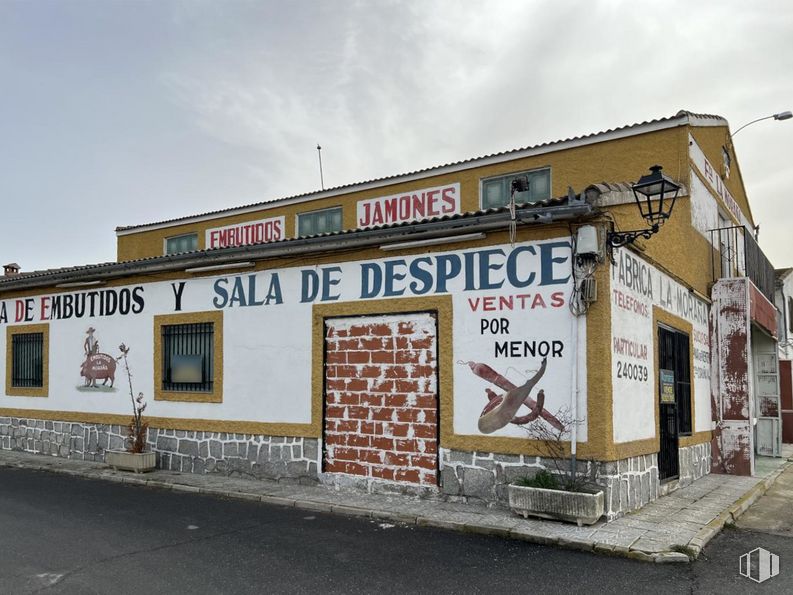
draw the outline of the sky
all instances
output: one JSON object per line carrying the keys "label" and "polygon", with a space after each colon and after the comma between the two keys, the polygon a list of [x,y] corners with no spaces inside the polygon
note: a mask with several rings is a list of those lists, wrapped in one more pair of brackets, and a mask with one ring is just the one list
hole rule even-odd
{"label": "sky", "polygon": [[[538,1],[479,0],[355,1],[2,0],[0,12],[0,264],[17,261],[24,271],[115,261],[116,227],[150,222],[300,194],[320,189],[316,144],[321,144],[325,187],[337,186],[673,115],[680,109],[725,116],[733,130],[754,119],[793,108],[793,1]],[[793,182],[793,122],[762,121],[736,135],[734,142],[763,249],[776,268],[793,266],[789,180]]]}

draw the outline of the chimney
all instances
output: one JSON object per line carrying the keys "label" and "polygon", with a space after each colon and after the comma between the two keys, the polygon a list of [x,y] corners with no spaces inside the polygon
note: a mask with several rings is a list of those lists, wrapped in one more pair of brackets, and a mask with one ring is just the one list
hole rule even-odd
{"label": "chimney", "polygon": [[3,266],[4,274],[6,276],[11,276],[19,274],[20,269],[20,265],[16,263],[10,263]]}

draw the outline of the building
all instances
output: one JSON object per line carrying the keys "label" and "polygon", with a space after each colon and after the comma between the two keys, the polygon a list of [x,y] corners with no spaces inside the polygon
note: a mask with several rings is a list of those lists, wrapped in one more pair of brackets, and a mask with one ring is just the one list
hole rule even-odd
{"label": "building", "polygon": [[[162,467],[191,472],[237,473],[288,481],[335,483],[369,490],[500,501],[510,480],[548,465],[524,427],[532,420],[560,429],[580,468],[603,486],[611,519],[711,472],[751,474],[758,444],[753,427],[757,412],[770,419],[769,391],[778,378],[773,270],[751,236],[755,225],[724,118],[682,111],[667,118],[304,195],[172,220],[118,228],[118,262],[0,278],[0,340],[7,354],[0,408],[1,447],[102,461],[104,449],[122,447],[131,409],[116,345],[127,344],[136,389],[148,397],[149,441]],[[672,215],[653,237],[612,249],[615,230],[646,230],[630,185],[656,163],[681,187]]]}

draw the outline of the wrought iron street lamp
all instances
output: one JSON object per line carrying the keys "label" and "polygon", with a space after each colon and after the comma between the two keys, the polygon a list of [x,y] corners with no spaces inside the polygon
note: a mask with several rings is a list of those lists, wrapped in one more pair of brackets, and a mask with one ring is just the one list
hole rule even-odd
{"label": "wrought iron street lamp", "polygon": [[649,226],[647,229],[623,231],[613,231],[608,233],[607,238],[608,245],[612,248],[626,245],[632,243],[640,237],[647,239],[659,231],[661,225],[670,217],[681,186],[663,173],[661,165],[655,165],[650,168],[651,173],[641,177],[639,181],[632,186],[635,200],[641,214]]}

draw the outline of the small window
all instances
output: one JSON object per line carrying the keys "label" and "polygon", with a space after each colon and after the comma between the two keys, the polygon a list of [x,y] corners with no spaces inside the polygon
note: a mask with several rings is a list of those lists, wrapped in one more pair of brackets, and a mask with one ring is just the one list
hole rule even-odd
{"label": "small window", "polygon": [[342,227],[342,207],[326,209],[311,212],[298,214],[298,236],[300,237],[332,232],[341,231]]}
{"label": "small window", "polygon": [[192,314],[155,316],[154,324],[157,341],[155,345],[155,400],[214,402],[222,402],[222,312],[209,312]]}
{"label": "small window", "polygon": [[517,177],[527,177],[529,184],[529,190],[525,192],[519,192],[514,195],[516,204],[534,203],[550,198],[550,169],[543,169],[524,172],[518,172],[493,178],[482,180],[482,189],[481,204],[483,209],[502,207],[509,204],[512,181]]}
{"label": "small window", "polygon": [[6,394],[10,396],[47,396],[48,386],[48,325],[22,325],[7,328],[6,385]]}
{"label": "small window", "polygon": [[191,252],[197,250],[197,234],[186,234],[184,235],[176,236],[166,239],[166,244],[165,251],[166,255],[187,252]]}

